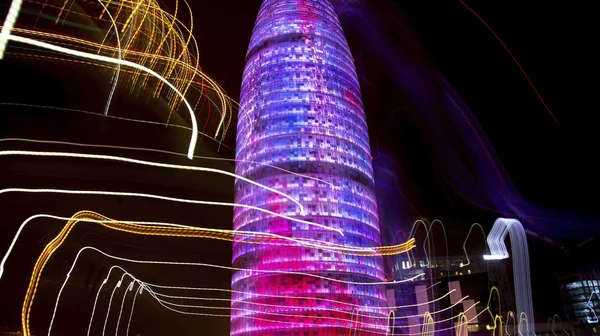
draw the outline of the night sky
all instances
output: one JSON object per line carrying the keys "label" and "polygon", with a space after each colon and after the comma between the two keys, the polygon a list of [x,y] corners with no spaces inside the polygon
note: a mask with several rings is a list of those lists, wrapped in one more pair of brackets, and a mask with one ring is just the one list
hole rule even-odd
{"label": "night sky", "polygon": [[[442,74],[472,110],[520,194],[539,207],[573,214],[587,222],[595,222],[600,180],[596,163],[599,141],[595,130],[596,108],[591,91],[593,62],[587,61],[593,33],[585,13],[592,12],[585,4],[538,1],[471,1],[467,2],[502,39],[525,70],[559,123],[552,119],[513,60],[492,33],[459,1],[335,1],[356,63],[368,121],[376,176],[389,169],[400,183],[392,194],[378,195],[381,208],[398,206],[405,210],[394,223],[382,223],[385,241],[397,229],[409,230],[415,218],[442,219],[448,227],[451,254],[460,255],[465,234],[472,222],[480,222],[488,231],[498,214],[472,206],[457,194],[438,174],[423,140],[427,135],[404,108],[404,96],[378,50],[365,37],[361,18],[376,18],[390,47],[407,36],[416,37],[415,54]],[[233,180],[227,177],[86,160],[1,157],[0,162],[0,187],[50,187],[147,192],[187,198],[229,201],[233,200]],[[0,138],[20,137],[34,139],[144,147],[183,152],[190,132],[113,120],[79,113],[0,105]],[[232,209],[117,197],[4,194],[0,198],[3,221],[0,248],[4,252],[19,224],[31,214],[45,213],[69,216],[81,209],[93,210],[112,218],[173,222],[208,227],[231,228]],[[77,248],[90,244],[131,258],[203,262],[230,265],[231,245],[225,242],[135,237],[91,227],[75,231],[70,243],[50,263],[33,313],[34,332],[43,333],[50,318],[46,316]],[[5,80],[0,103],[26,103],[101,111],[107,90],[107,72],[98,73],[95,68],[9,57],[0,62],[0,73]],[[260,2],[256,0],[191,1],[202,69],[224,87],[230,96],[238,100],[246,49]],[[562,314],[556,282],[549,279],[597,266],[598,231],[582,226],[582,236],[594,239],[578,248],[584,239],[560,239],[560,227],[553,228],[556,243],[550,244],[534,238],[530,240],[535,309],[542,315]],[[19,328],[21,302],[35,257],[60,229],[60,222],[44,219],[26,231],[9,266],[16,269],[0,281],[0,325]],[[227,318],[193,318],[163,311],[148,299],[136,306],[138,318],[133,320],[131,329],[144,335],[200,334],[205,335],[228,335]],[[230,272],[203,268],[129,266],[132,271],[150,282],[228,288]],[[114,115],[153,120],[164,120],[168,112],[164,103],[143,95],[134,101],[122,89],[116,98]],[[0,142],[1,149],[64,150],[128,156],[160,162],[190,164],[184,157],[156,153],[77,148],[69,146]],[[91,255],[82,261],[82,271],[76,276],[69,297],[74,297],[98,283],[113,263]],[[90,312],[77,305],[64,307],[58,330],[69,330],[71,324],[84,329]],[[196,153],[233,159],[233,151],[206,141]],[[231,170],[232,163],[200,161],[194,163]],[[235,146],[235,130],[232,126],[224,143],[230,147]],[[185,111],[180,110],[179,123],[186,123]],[[563,225],[579,225],[577,219]],[[367,8],[372,17],[357,8]],[[226,298],[225,292],[214,296]]]}

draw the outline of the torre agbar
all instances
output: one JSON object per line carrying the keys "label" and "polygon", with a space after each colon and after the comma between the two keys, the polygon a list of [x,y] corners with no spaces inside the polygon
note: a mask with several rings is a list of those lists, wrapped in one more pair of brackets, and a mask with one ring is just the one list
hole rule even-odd
{"label": "torre agbar", "polygon": [[[327,0],[264,0],[258,15],[248,49],[242,84],[237,132],[236,173],[288,195],[300,203],[305,211],[294,202],[276,193],[241,180],[235,182],[237,203],[265,209],[303,222],[282,218],[247,207],[237,207],[234,213],[234,230],[274,234],[326,244],[339,244],[348,247],[373,247],[381,245],[368,134],[358,81],[351,54],[333,7]],[[231,335],[327,336],[332,335],[385,335],[387,330],[387,305],[383,285],[375,283],[384,281],[383,262],[381,257],[356,256],[297,244],[249,244],[240,239],[233,245],[233,266],[244,270],[235,271],[232,278]]]}

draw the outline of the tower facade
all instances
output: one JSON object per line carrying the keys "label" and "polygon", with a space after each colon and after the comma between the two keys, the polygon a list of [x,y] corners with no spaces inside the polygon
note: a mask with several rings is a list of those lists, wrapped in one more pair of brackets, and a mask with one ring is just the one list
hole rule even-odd
{"label": "tower facade", "polygon": [[[236,173],[289,195],[303,205],[305,213],[293,202],[280,195],[240,180],[235,183],[237,203],[255,206],[283,215],[319,224],[326,228],[285,219],[247,208],[236,208],[234,214],[234,230],[269,233],[328,244],[340,244],[350,247],[372,247],[381,245],[368,134],[358,81],[351,54],[334,10],[328,0],[263,0],[248,49],[242,84],[237,132]],[[356,335],[386,335],[387,323],[386,297],[383,285],[369,284],[384,281],[382,257],[355,256],[332,251],[297,245],[248,244],[238,240],[233,247],[233,267],[245,269],[233,273],[232,282],[231,335],[278,335],[303,336],[348,335],[356,329]],[[327,228],[342,230],[343,235]]]}

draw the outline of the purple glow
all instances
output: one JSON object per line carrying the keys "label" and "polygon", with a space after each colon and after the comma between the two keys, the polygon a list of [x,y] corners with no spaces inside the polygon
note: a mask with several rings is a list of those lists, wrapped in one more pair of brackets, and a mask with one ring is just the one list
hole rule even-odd
{"label": "purple glow", "polygon": [[[297,238],[306,238],[357,247],[372,247],[381,245],[368,134],[358,81],[351,54],[333,7],[325,0],[265,0],[261,6],[249,46],[242,85],[237,133],[237,160],[236,173],[288,194],[303,204],[307,214],[302,216],[298,207],[286,198],[242,181],[236,181],[236,202],[255,206],[341,230],[344,234],[279,218],[249,209],[236,208],[234,214],[234,229],[239,230],[274,233]],[[382,286],[348,284],[301,275],[279,274],[258,275],[249,271],[238,271],[232,277],[232,290],[268,295],[284,295],[290,298],[278,298],[232,294],[232,307],[256,311],[231,310],[231,335],[303,335],[317,336],[349,334],[353,327],[352,316],[357,304],[359,312],[373,317],[359,319],[358,328],[367,330],[369,334],[386,333],[387,323],[386,297]],[[257,245],[235,242],[233,249],[233,266],[251,269],[307,272],[346,281],[375,282],[384,280],[382,257],[357,257],[311,248],[291,246]],[[325,181],[320,181],[247,162],[262,162]],[[252,305],[247,302],[271,303],[274,307]]]}

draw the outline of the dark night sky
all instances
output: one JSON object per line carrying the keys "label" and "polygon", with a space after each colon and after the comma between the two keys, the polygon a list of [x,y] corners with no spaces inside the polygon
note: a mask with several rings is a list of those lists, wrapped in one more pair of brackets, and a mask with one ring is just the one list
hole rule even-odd
{"label": "dark night sky", "polygon": [[[592,217],[597,207],[596,191],[600,185],[595,162],[599,142],[594,132],[596,104],[592,104],[590,82],[592,63],[584,59],[592,42],[590,25],[584,14],[591,11],[585,4],[542,1],[468,1],[469,5],[487,22],[511,49],[561,124],[556,124],[547,113],[516,65],[492,34],[459,1],[401,1],[382,0],[367,2],[392,38],[402,36],[393,22],[406,19],[422,43],[426,58],[445,75],[476,115],[515,184],[524,197],[544,207],[568,210]],[[451,231],[464,234],[472,222],[480,221],[490,228],[495,215],[468,206],[435,176],[419,140],[420,135],[406,114],[392,112],[402,103],[393,86],[393,80],[370,47],[357,33],[362,28],[352,24],[357,13],[350,12],[341,16],[359,72],[374,153],[376,138],[382,153],[388,155],[410,183],[400,186],[421,215],[447,221]],[[107,163],[50,160],[2,158],[0,186],[59,187],[129,190],[200,199],[227,200],[232,197],[232,180],[179,172],[151,170]],[[103,120],[92,116],[0,106],[0,138],[17,137],[137,146],[182,151],[188,138],[187,132]],[[238,98],[245,53],[260,0],[221,0],[217,1],[192,1],[195,21],[195,35],[200,46],[200,64],[234,99]],[[231,228],[231,210],[128,199],[85,198],[1,195],[0,204],[6,223],[3,227],[12,232],[29,215],[40,212],[57,213],[67,216],[83,208],[92,209],[111,217],[191,223],[209,227]],[[8,73],[13,82],[0,96],[0,102],[28,102],[100,111],[103,98],[92,88],[103,89],[106,80],[89,69],[78,70],[78,76],[65,75],[73,66],[48,67],[46,63],[8,58],[0,63],[0,73]],[[130,238],[97,229],[89,233],[80,232],[72,246],[94,244],[119,251],[131,257],[204,261],[225,264],[231,261],[230,245],[226,243],[195,243],[167,240]],[[595,241],[566,255],[558,249],[532,240],[534,294],[549,315],[561,309],[553,295],[544,295],[546,289],[557,296],[556,287],[543,281],[555,274],[574,270],[580,256],[594,255],[599,244]],[[1,325],[19,325],[18,307],[24,291],[22,286],[38,250],[28,247],[42,248],[59,228],[48,221],[47,230],[32,229],[17,252],[25,270],[0,283],[0,289],[13,288],[11,297],[3,298]],[[227,319],[194,319],[166,313],[148,303],[139,313],[145,319],[132,325],[144,335],[166,335],[202,327],[207,335],[227,335]],[[227,288],[230,276],[227,272],[195,271],[158,267],[150,270],[141,268],[135,270],[151,281]],[[132,103],[123,95],[118,99],[119,115],[143,118],[149,109],[154,120],[163,117],[165,109],[146,97]],[[43,150],[74,150],[69,147],[2,143],[2,149],[27,148]],[[65,273],[55,272],[48,275],[46,299],[42,298],[40,305],[51,304],[52,289]],[[185,159],[162,155],[136,153],[136,157],[157,161],[187,164]],[[103,261],[89,261],[89,275],[99,277],[110,265]],[[234,156],[228,149],[216,154],[212,145],[200,150],[210,155]],[[9,234],[1,234],[0,251],[7,247]],[[71,256],[66,252],[53,263],[62,272],[60,263]],[[232,127],[225,143],[234,146],[235,133]],[[70,307],[70,314],[83,320],[79,307]],[[93,150],[98,153],[115,154],[111,151]],[[78,283],[93,286],[82,278]],[[118,152],[125,156],[133,156],[131,152]],[[39,317],[42,330],[46,320]],[[5,314],[4,307],[15,307]]]}

